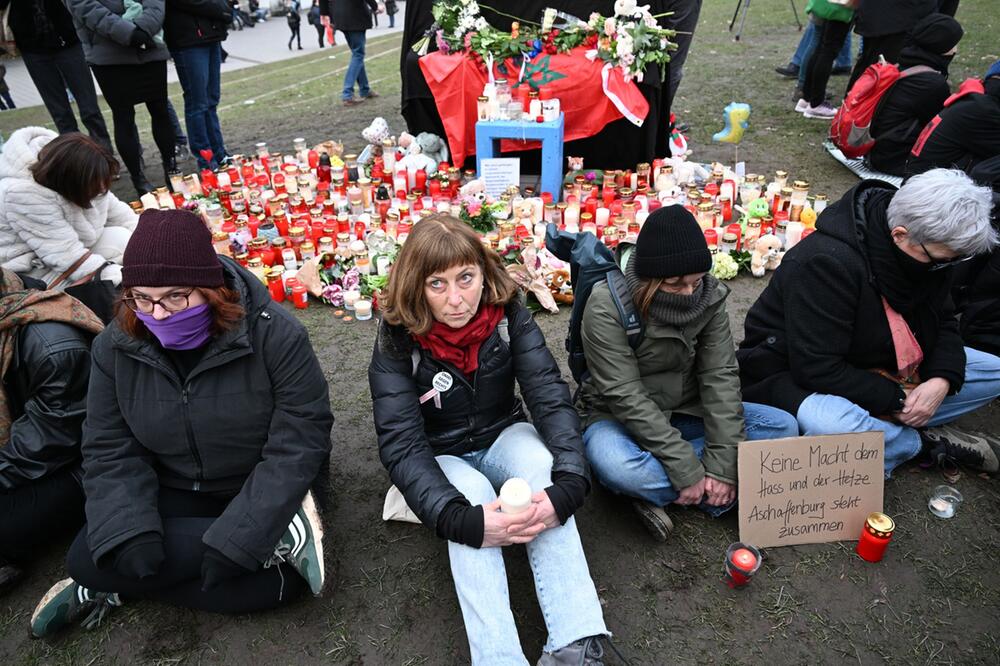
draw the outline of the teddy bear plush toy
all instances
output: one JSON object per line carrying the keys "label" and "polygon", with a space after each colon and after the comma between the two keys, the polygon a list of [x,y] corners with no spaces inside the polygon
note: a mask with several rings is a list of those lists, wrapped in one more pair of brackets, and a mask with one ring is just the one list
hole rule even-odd
{"label": "teddy bear plush toy", "polygon": [[570,275],[568,271],[564,269],[559,269],[546,273],[546,282],[552,295],[554,302],[562,304],[572,304],[575,299],[569,284]]}
{"label": "teddy bear plush toy", "polygon": [[367,165],[370,164],[381,149],[383,141],[390,138],[390,130],[384,118],[380,117],[376,117],[369,126],[362,131],[362,137],[366,140],[367,144],[359,157],[359,163]]}
{"label": "teddy bear plush toy", "polygon": [[781,251],[782,243],[775,235],[767,234],[758,239],[754,247],[751,260],[751,271],[754,277],[760,278],[764,276],[766,270],[774,270],[778,268],[785,253]]}

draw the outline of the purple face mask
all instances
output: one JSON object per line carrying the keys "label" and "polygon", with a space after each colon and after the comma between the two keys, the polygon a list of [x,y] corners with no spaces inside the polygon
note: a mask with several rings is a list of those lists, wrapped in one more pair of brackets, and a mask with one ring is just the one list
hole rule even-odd
{"label": "purple face mask", "polygon": [[175,350],[191,350],[202,346],[211,338],[210,329],[213,318],[210,307],[208,303],[194,306],[176,313],[162,320],[155,319],[152,315],[136,312],[136,315],[159,341],[164,348]]}

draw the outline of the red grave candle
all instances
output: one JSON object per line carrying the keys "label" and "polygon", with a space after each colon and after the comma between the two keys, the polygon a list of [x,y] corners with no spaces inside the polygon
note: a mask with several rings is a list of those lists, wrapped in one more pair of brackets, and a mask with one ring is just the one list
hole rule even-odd
{"label": "red grave candle", "polygon": [[878,512],[872,512],[867,518],[862,530],[856,549],[857,554],[863,559],[869,562],[877,562],[883,559],[885,551],[892,537],[895,526],[894,521],[885,514]]}
{"label": "red grave candle", "polygon": [[706,241],[707,245],[710,247],[714,245],[717,247],[718,245],[718,232],[714,229],[711,228],[704,230],[704,234]]}
{"label": "red grave candle", "polygon": [[295,284],[292,288],[292,299],[294,306],[298,309],[306,309],[308,306],[308,295],[307,288],[301,284]]}
{"label": "red grave candle", "polygon": [[725,568],[725,582],[731,588],[738,588],[747,585],[759,568],[762,560],[760,552],[752,545],[737,542],[730,545],[726,551]]}

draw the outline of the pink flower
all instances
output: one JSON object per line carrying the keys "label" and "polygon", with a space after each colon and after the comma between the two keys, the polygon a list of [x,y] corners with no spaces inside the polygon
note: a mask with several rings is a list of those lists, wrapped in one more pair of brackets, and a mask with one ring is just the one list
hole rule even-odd
{"label": "pink flower", "polygon": [[360,284],[360,276],[359,272],[356,268],[352,268],[345,273],[341,281],[344,290],[357,290]]}
{"label": "pink flower", "polygon": [[444,39],[443,30],[438,30],[435,37],[438,50],[446,54],[450,52],[450,48],[448,44]]}
{"label": "pink flower", "polygon": [[322,291],[322,298],[332,305],[337,306],[343,305],[343,290],[341,286],[335,283],[325,285]]}
{"label": "pink flower", "polygon": [[471,48],[471,43],[473,36],[478,34],[475,32],[469,32],[465,34],[463,42],[466,49]]}

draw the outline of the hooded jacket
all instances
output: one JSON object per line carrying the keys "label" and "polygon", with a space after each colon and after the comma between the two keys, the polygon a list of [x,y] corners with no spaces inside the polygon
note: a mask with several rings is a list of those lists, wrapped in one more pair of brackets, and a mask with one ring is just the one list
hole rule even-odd
{"label": "hooded jacket", "polygon": [[[8,442],[0,447],[0,489],[7,491],[40,480],[65,469],[73,470],[76,476],[80,476],[81,434],[85,413],[91,360],[90,351],[92,335],[66,323],[45,321],[19,327],[11,365],[2,379],[13,419]],[[45,285],[30,278],[22,278],[27,289],[44,289]]]}
{"label": "hooded jacket", "polygon": [[228,34],[228,27],[232,19],[232,12],[227,0],[166,0],[166,13],[163,26],[165,39],[168,47],[173,50],[209,45],[225,40]]}
{"label": "hooded jacket", "polygon": [[[902,281],[897,268],[893,275],[881,277],[874,272],[875,251],[881,255],[883,263],[895,266],[884,212],[896,189],[881,181],[866,179],[821,213],[815,232],[786,253],[778,269],[745,318],[745,337],[737,352],[744,399],[778,407],[794,415],[802,401],[812,393],[842,396],[877,416],[899,411],[904,394],[898,384],[871,371],[875,369],[896,370],[895,350],[882,300],[881,280]],[[952,395],[962,387],[965,371],[965,354],[949,293],[950,270],[926,272],[906,295],[913,299],[906,310],[893,306],[906,319],[925,356],[918,373],[922,381],[935,377],[947,379]]]}
{"label": "hooded jacket", "polygon": [[155,36],[163,30],[165,15],[164,0],[136,0],[143,8],[141,15],[132,20],[124,19],[125,6],[123,0],[65,0],[75,25],[78,36],[83,46],[86,59],[90,65],[134,65],[167,60],[170,56],[166,45],[158,40],[155,47],[141,50],[129,44],[135,29],[140,28],[151,36]]}
{"label": "hooded jacket", "polygon": [[[571,473],[589,480],[589,470],[584,456],[578,416],[571,403],[569,391],[537,325],[525,308],[513,302],[506,307],[510,342],[505,342],[497,329],[481,344],[478,369],[471,379],[447,363],[421,350],[415,372],[413,364],[414,341],[403,327],[381,324],[368,371],[381,461],[408,504],[425,525],[442,533],[438,520],[444,506],[452,502],[470,504],[447,479],[434,457],[441,455],[461,455],[490,447],[505,427],[528,420],[521,401],[514,392],[515,379],[531,413],[533,424],[553,456],[552,474]],[[434,377],[445,372],[454,380],[451,387],[440,395],[440,408],[430,399],[421,404],[418,399],[433,388]]]}
{"label": "hooded jacket", "polygon": [[27,53],[53,53],[79,43],[72,19],[61,0],[0,0],[0,11],[9,8],[7,19],[18,50]]}
{"label": "hooded jacket", "polygon": [[867,156],[871,167],[882,172],[902,176],[905,172],[907,158],[922,129],[942,108],[950,93],[947,77],[952,56],[944,56],[960,41],[962,34],[961,26],[953,18],[940,14],[933,14],[914,25],[909,36],[907,45],[901,51],[898,65],[901,71],[920,66],[933,70],[914,73],[899,79],[885,94],[878,106],[872,120],[872,134],[876,142]]}
{"label": "hooded jacket", "polygon": [[303,326],[282,307],[274,304],[261,281],[229,259],[222,258],[226,285],[238,291],[246,314],[237,327],[210,340],[202,357],[183,379],[155,339],[137,339],[125,334],[115,321],[95,340],[84,433],[83,460],[88,542],[95,561],[130,538],[148,532],[163,533],[156,502],[160,486],[231,497],[228,506],[204,535],[204,543],[246,568],[255,569],[269,557],[307,492],[328,467],[332,423],[328,387]]}
{"label": "hooded jacket", "polygon": [[[109,192],[94,199],[89,208],[81,208],[54,191],[37,183],[28,169],[37,162],[39,151],[58,135],[50,130],[37,127],[26,127],[14,132],[4,145],[0,158],[0,265],[15,272],[27,274],[49,284],[98,243],[106,227],[120,227],[130,232],[135,228],[137,217],[130,207]],[[97,270],[108,260],[95,252],[70,275],[62,287]],[[101,273],[103,278],[120,282],[120,266],[113,265]]]}
{"label": "hooded jacket", "polygon": [[976,80],[967,81],[956,95],[945,102],[945,108],[928,123],[915,143],[907,161],[906,172],[908,177],[935,168],[957,168],[969,173],[982,161],[1000,154],[1000,78],[994,77],[978,84],[983,92],[972,92],[961,94],[970,82],[975,85]]}
{"label": "hooded jacket", "polygon": [[[738,370],[725,302],[730,290],[725,285],[717,283],[704,312],[685,326],[668,326],[650,320],[645,323],[643,341],[633,353],[606,282],[595,285],[587,302],[582,321],[582,337],[589,374],[582,386],[581,403],[586,428],[600,420],[616,420],[625,427],[641,447],[657,457],[676,489],[687,487],[707,475],[730,484],[736,484],[737,444],[745,439]],[[706,437],[704,456],[700,461],[692,447],[669,422],[673,412],[704,418]]]}

